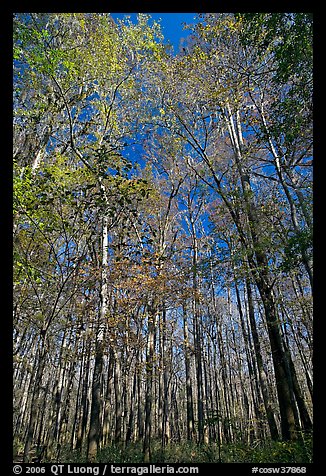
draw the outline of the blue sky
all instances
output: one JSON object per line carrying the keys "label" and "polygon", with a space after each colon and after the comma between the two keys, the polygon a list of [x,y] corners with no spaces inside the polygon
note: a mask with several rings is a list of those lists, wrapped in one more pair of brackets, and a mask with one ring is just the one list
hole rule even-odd
{"label": "blue sky", "polygon": [[[180,39],[185,37],[189,34],[189,30],[183,30],[183,26],[182,23],[184,22],[188,24],[195,23],[195,19],[196,13],[147,13],[156,21],[161,20],[162,31],[164,36],[165,40],[169,42],[173,45],[174,52],[178,52],[179,48]],[[124,15],[130,15],[132,21],[136,22],[137,13],[111,13],[111,16],[116,20],[124,17]]]}

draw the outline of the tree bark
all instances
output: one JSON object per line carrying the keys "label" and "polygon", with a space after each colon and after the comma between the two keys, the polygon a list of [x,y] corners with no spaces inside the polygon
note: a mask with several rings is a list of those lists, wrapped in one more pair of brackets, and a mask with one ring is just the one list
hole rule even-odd
{"label": "tree bark", "polygon": [[264,405],[270,433],[273,440],[279,440],[279,434],[275,418],[274,412],[271,406],[270,398],[268,389],[266,372],[265,372],[262,355],[260,344],[259,335],[257,329],[252,294],[251,285],[249,280],[247,277],[246,281],[246,285],[248,308],[248,314],[253,342],[255,353],[258,372],[261,391],[262,393]]}
{"label": "tree bark", "polygon": [[34,383],[31,404],[30,416],[27,431],[27,435],[24,448],[24,452],[23,461],[28,463],[30,459],[30,453],[34,439],[35,426],[37,421],[38,404],[40,388],[45,365],[46,351],[46,333],[40,337],[39,357]]}
{"label": "tree bark", "polygon": [[190,347],[188,326],[187,319],[187,312],[185,306],[183,306],[183,313],[184,335],[184,342],[185,360],[186,382],[187,413],[187,439],[191,441],[195,438],[195,423],[194,419],[193,396],[193,387],[191,375]]}
{"label": "tree bark", "polygon": [[96,460],[101,434],[101,420],[102,398],[102,378],[103,368],[104,342],[106,323],[106,319],[108,300],[108,279],[107,275],[108,253],[108,219],[105,215],[102,220],[102,256],[101,279],[101,299],[100,312],[95,345],[95,359],[92,386],[92,399],[90,417],[90,425],[88,439],[87,457],[90,462]]}
{"label": "tree bark", "polygon": [[156,310],[155,304],[153,301],[148,307],[148,330],[147,341],[146,364],[146,384],[145,407],[145,428],[144,432],[143,455],[144,462],[148,464],[151,460],[151,448],[152,426],[152,420],[153,416],[152,412],[153,392],[153,381],[154,359],[154,338],[155,332]]}

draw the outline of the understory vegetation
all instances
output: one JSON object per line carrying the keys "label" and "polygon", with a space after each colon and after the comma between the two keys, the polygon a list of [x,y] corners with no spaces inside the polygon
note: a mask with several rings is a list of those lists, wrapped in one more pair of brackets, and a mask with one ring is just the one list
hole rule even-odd
{"label": "understory vegetation", "polygon": [[[269,463],[282,463],[286,464],[293,463],[297,464],[312,463],[313,459],[312,436],[305,436],[304,438],[294,442],[272,441],[255,441],[250,445],[243,443],[232,443],[219,446],[213,443],[199,445],[189,442],[176,443],[172,442],[163,449],[159,440],[153,442],[151,463]],[[143,463],[143,453],[141,443],[131,443],[127,446],[118,444],[100,450],[95,462],[102,463],[133,464]],[[86,447],[84,451],[76,450],[72,451],[68,447],[61,450],[59,461],[63,463],[87,463]],[[14,461],[19,451],[21,445],[17,445],[14,452]],[[43,462],[58,462],[58,459],[44,459]]]}

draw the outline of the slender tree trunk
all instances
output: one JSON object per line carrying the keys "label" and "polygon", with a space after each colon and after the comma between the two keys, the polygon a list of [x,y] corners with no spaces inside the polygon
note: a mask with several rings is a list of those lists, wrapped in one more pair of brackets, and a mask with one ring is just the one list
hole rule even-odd
{"label": "slender tree trunk", "polygon": [[190,199],[188,196],[188,205],[190,226],[192,242],[192,251],[193,255],[192,260],[192,280],[193,290],[192,307],[194,327],[194,347],[196,371],[197,387],[197,407],[198,429],[198,443],[200,444],[204,442],[204,392],[203,380],[202,357],[202,337],[201,320],[199,312],[199,298],[198,275],[198,240],[196,234],[195,219],[191,207]]}
{"label": "slender tree trunk", "polygon": [[102,254],[101,299],[100,312],[95,347],[95,360],[92,387],[92,400],[90,416],[90,425],[88,437],[88,442],[87,457],[89,461],[93,461],[96,459],[101,435],[101,420],[102,398],[102,384],[103,362],[104,348],[105,326],[108,301],[107,265],[108,263],[108,220],[106,216],[104,216],[102,222]]}
{"label": "slender tree trunk", "polygon": [[112,442],[112,434],[110,440],[110,429],[112,425],[112,421],[111,417],[112,411],[112,395],[114,375],[114,357],[112,347],[109,354],[109,361],[107,371],[107,379],[105,399],[103,419],[103,426],[102,439],[104,447]]}
{"label": "slender tree trunk", "polygon": [[[78,424],[81,412],[80,410],[81,406],[82,396],[82,387],[83,379],[82,377],[85,365],[84,356],[86,352],[85,340],[83,338],[82,349],[82,360],[80,366],[78,379],[78,383],[74,414],[73,425],[71,435],[70,446],[73,451],[76,447],[76,443],[78,436]],[[78,333],[78,338],[80,338],[80,333]]]}
{"label": "slender tree trunk", "polygon": [[103,342],[97,342],[96,345],[94,370],[92,384],[92,400],[90,416],[90,427],[88,435],[88,442],[87,457],[88,461],[92,461],[96,460],[101,431],[101,417],[100,419],[102,398],[101,399],[102,389],[103,356]]}
{"label": "slender tree trunk", "polygon": [[187,409],[187,439],[191,441],[194,439],[195,433],[194,411],[193,406],[193,388],[191,375],[190,354],[190,350],[189,335],[187,319],[187,312],[185,306],[183,306],[183,313],[184,335],[185,359],[186,383],[186,387]]}
{"label": "slender tree trunk", "polygon": [[217,321],[217,341],[220,357],[222,382],[224,406],[225,413],[222,416],[222,412],[220,412],[220,417],[222,421],[223,433],[225,438],[228,443],[232,441],[232,436],[230,426],[231,417],[230,413],[229,392],[229,388],[227,376],[226,361],[225,357],[226,353],[223,342],[223,338],[220,325]]}
{"label": "slender tree trunk", "polygon": [[169,416],[170,412],[169,403],[169,372],[171,372],[171,368],[169,366],[167,344],[167,332],[166,309],[163,303],[162,310],[162,347],[163,357],[162,361],[163,365],[163,410],[162,441],[162,445],[163,449],[170,439],[170,425]]}
{"label": "slender tree trunk", "polygon": [[122,437],[122,400],[121,381],[122,379],[120,362],[119,357],[117,351],[114,351],[114,381],[115,403],[115,442],[117,443],[121,441]]}
{"label": "slender tree trunk", "polygon": [[142,360],[140,357],[140,359],[137,371],[137,425],[137,437],[140,441],[143,438],[144,434],[144,414],[143,410],[142,389],[142,385],[141,370]]}
{"label": "slender tree trunk", "polygon": [[55,420],[53,441],[58,445],[59,441],[60,433],[60,428],[62,413],[62,408],[63,404],[62,399],[64,386],[65,374],[65,364],[63,364],[64,358],[64,354],[66,346],[66,332],[64,332],[61,345],[59,357],[59,361],[60,363],[56,380],[55,389],[55,396],[54,400],[55,406]]}
{"label": "slender tree trunk", "polygon": [[[137,372],[135,368],[133,378],[133,383],[130,398],[130,410],[129,417],[126,434],[126,445],[128,445],[132,440],[132,436],[134,431],[135,413],[135,406],[137,387]],[[138,350],[136,357],[136,362],[138,362],[138,356],[139,352]]]}
{"label": "slender tree trunk", "polygon": [[[258,435],[262,437],[262,426],[261,428],[262,413],[260,409],[260,399],[259,384],[256,373],[254,367],[254,362],[250,351],[251,345],[250,338],[248,334],[246,329],[244,317],[244,313],[242,307],[240,294],[237,282],[235,277],[235,288],[240,321],[241,328],[244,341],[245,345],[245,349],[248,366],[249,375],[250,379],[250,387],[251,391],[254,410],[255,418],[257,425]],[[272,416],[274,423],[272,421],[272,426],[276,427],[274,416]]]}
{"label": "slender tree trunk", "polygon": [[46,351],[46,344],[45,342],[46,336],[45,332],[40,338],[40,342],[38,362],[34,383],[31,404],[30,416],[28,425],[27,430],[27,435],[24,448],[23,462],[29,462],[29,454],[31,450],[34,439],[35,425],[36,427],[37,420],[38,404],[40,388],[45,365]]}
{"label": "slender tree trunk", "polygon": [[90,370],[90,345],[87,341],[87,354],[85,358],[85,363],[83,381],[82,387],[81,410],[79,424],[78,428],[76,445],[76,449],[81,450],[86,432],[88,416],[89,401],[88,396],[88,386]]}
{"label": "slender tree trunk", "polygon": [[153,412],[152,414],[153,394],[154,387],[153,384],[154,358],[154,337],[155,331],[156,311],[154,302],[148,306],[148,331],[147,342],[146,365],[146,384],[145,407],[145,429],[144,433],[143,456],[144,462],[147,463],[151,461],[151,448],[152,426]]}

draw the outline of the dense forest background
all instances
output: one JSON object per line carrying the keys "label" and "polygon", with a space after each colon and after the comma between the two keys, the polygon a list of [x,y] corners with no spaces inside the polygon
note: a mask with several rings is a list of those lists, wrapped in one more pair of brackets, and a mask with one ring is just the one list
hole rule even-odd
{"label": "dense forest background", "polygon": [[14,231],[14,458],[26,461],[219,462],[247,461],[310,462],[312,422],[312,303],[313,281],[312,242],[312,14],[300,13],[200,14],[197,24],[188,27],[187,43],[175,55],[165,42],[158,23],[142,13],[135,24],[126,19],[115,23],[107,13],[23,13],[14,15]]}

